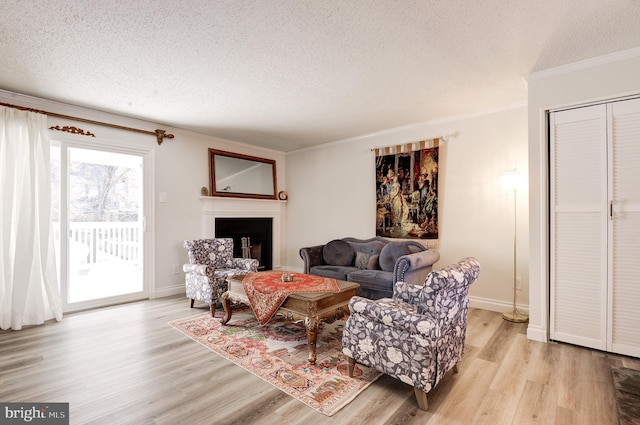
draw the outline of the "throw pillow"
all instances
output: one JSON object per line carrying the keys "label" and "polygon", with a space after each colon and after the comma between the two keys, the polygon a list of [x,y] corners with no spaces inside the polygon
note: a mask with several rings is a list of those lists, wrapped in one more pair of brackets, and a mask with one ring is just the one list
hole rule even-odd
{"label": "throw pillow", "polygon": [[372,255],[361,252],[356,252],[355,257],[355,266],[360,269],[368,269],[368,264],[371,256]]}
{"label": "throw pillow", "polygon": [[353,248],[347,242],[340,240],[332,240],[323,247],[322,254],[324,262],[329,265],[342,266],[349,266],[353,264],[354,254]]}
{"label": "throw pillow", "polygon": [[379,258],[379,254],[374,254],[376,255],[371,255],[369,256],[369,260],[366,268],[370,270],[374,270],[379,269],[378,264]]}

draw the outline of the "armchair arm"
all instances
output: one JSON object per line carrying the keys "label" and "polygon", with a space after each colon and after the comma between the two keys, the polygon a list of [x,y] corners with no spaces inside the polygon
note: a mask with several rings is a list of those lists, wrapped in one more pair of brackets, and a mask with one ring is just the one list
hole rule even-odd
{"label": "armchair arm", "polygon": [[394,282],[400,281],[413,284],[414,285],[422,286],[424,283],[428,274],[432,269],[433,264],[439,260],[440,256],[439,251],[432,249],[428,249],[423,251],[417,252],[412,254],[404,255],[398,258],[394,266]]}
{"label": "armchair arm", "polygon": [[183,272],[188,273],[197,274],[209,277],[213,277],[214,273],[214,268],[206,264],[193,264],[189,263],[183,265]]}
{"label": "armchair arm", "polygon": [[480,265],[478,260],[472,257],[465,257],[456,264],[431,272],[428,277],[421,293],[419,302],[417,307],[419,312],[428,314],[436,318],[444,332],[451,327],[466,326],[466,316],[469,304],[468,293],[469,287],[478,277],[480,270]]}
{"label": "armchair arm", "polygon": [[259,263],[260,262],[256,259],[236,257],[232,259],[232,267],[230,268],[245,270],[249,272],[253,271],[257,271]]}
{"label": "armchair arm", "polygon": [[437,327],[437,323],[435,319],[429,315],[417,313],[416,307],[398,300],[386,299],[372,300],[371,299],[355,296],[350,299],[349,308],[352,315],[359,315],[371,321],[378,322],[387,327],[405,331],[411,334],[419,334],[426,339],[436,343],[436,338],[440,333]]}
{"label": "armchair arm", "polygon": [[303,273],[309,274],[311,267],[324,264],[322,252],[324,245],[318,245],[311,247],[304,247],[300,249],[299,254],[302,259],[304,263],[304,269]]}
{"label": "armchair arm", "polygon": [[414,305],[417,305],[420,300],[420,295],[422,291],[422,286],[415,285],[400,281],[394,283],[393,292],[393,299],[405,302],[406,303]]}

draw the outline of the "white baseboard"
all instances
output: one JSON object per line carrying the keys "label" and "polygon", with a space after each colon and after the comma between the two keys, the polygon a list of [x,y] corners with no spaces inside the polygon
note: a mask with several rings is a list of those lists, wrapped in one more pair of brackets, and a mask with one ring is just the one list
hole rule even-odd
{"label": "white baseboard", "polygon": [[185,295],[185,287],[184,282],[180,284],[174,285],[168,287],[158,288],[152,293],[150,293],[149,299],[166,297],[181,294]]}
{"label": "white baseboard", "polygon": [[274,266],[273,270],[284,270],[297,273],[303,273],[304,269],[300,267],[279,266]]}
{"label": "white baseboard", "polygon": [[[510,312],[512,309],[512,303],[507,303],[502,301],[473,297],[469,297],[471,307],[490,311],[501,312],[499,313]],[[534,326],[529,323],[527,329],[527,339],[545,343],[549,341],[547,330],[538,326]],[[528,305],[519,305],[516,306],[522,313],[529,314]]]}
{"label": "white baseboard", "polygon": [[[471,307],[485,310],[498,312],[502,313],[509,312],[513,309],[513,304],[502,301],[498,301],[490,299],[469,296],[469,301]],[[528,305],[524,305],[518,304],[517,307],[522,313],[529,314]]]}
{"label": "white baseboard", "polygon": [[547,330],[539,327],[535,327],[529,324],[527,331],[527,338],[530,340],[547,343],[549,342]]}

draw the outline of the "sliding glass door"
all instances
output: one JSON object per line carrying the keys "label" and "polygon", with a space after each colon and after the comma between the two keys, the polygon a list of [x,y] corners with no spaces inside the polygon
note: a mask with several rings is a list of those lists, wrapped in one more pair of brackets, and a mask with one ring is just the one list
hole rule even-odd
{"label": "sliding glass door", "polygon": [[59,230],[57,236],[61,291],[66,312],[70,311],[147,298],[148,292],[145,282],[144,264],[145,254],[144,232],[145,228],[144,209],[145,201],[144,156],[139,154],[70,146],[62,144],[52,149],[52,168],[54,219],[58,219]]}

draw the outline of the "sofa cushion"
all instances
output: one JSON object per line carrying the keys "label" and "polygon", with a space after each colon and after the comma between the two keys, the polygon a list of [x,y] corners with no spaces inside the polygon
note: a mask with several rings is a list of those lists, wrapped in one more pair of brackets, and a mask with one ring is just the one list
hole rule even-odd
{"label": "sofa cushion", "polygon": [[323,260],[327,265],[342,266],[349,266],[353,265],[354,255],[354,251],[350,244],[341,240],[332,240],[323,247],[322,256],[323,254]]}
{"label": "sofa cushion", "polygon": [[347,276],[348,281],[359,283],[361,287],[359,291],[360,296],[364,296],[368,298],[373,298],[391,297],[393,292],[393,272],[391,272],[380,270],[358,270],[350,272]]}
{"label": "sofa cushion", "polygon": [[393,272],[395,264],[398,258],[404,255],[407,255],[412,253],[408,245],[402,242],[390,242],[385,246],[383,247],[380,253],[379,260],[379,264],[381,269],[385,271]]}
{"label": "sofa cushion", "polygon": [[310,268],[310,274],[320,276],[326,277],[333,278],[346,281],[348,273],[359,270],[358,268],[351,266],[342,266],[322,265],[320,266],[314,266]]}
{"label": "sofa cushion", "polygon": [[378,268],[378,263],[379,255],[373,255],[361,252],[356,251],[355,256],[355,266],[358,268],[363,270],[366,269],[374,270]]}

